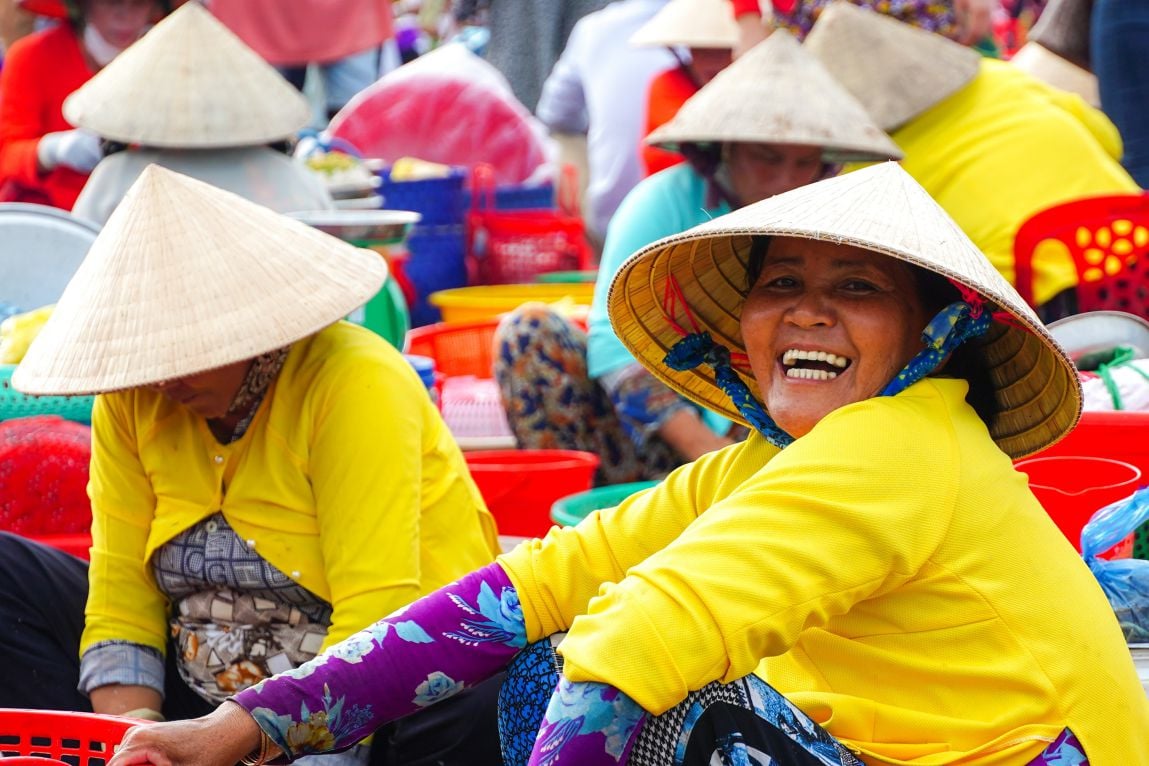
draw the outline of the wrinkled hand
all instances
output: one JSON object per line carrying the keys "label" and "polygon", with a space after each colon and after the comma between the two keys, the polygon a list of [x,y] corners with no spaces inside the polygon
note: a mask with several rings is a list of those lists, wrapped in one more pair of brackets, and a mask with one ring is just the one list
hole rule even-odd
{"label": "wrinkled hand", "polygon": [[131,766],[149,764],[156,766],[233,766],[258,747],[260,739],[259,729],[247,712],[236,704],[224,703],[209,715],[192,720],[140,725],[129,730],[107,766]]}
{"label": "wrinkled hand", "polygon": [[994,10],[999,6],[999,0],[954,0],[954,9],[958,27],[957,41],[966,45],[972,45],[989,36],[992,31],[992,19]]}
{"label": "wrinkled hand", "polygon": [[48,133],[39,140],[37,148],[37,159],[43,171],[50,171],[61,166],[67,167],[82,173],[89,173],[103,157],[99,136],[82,129],[71,130]]}

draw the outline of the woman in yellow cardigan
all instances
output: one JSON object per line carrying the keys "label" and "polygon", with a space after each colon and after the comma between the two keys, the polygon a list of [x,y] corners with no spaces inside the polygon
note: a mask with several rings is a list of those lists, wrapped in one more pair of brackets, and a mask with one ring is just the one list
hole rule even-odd
{"label": "woman in yellow cardigan", "polygon": [[[510,764],[832,764],[1124,765],[1149,763],[1149,707],[1113,611],[1085,565],[1037,502],[1011,461],[1060,440],[1080,416],[1081,395],[1072,364],[1033,313],[929,196],[895,164],[888,163],[790,191],[654,243],[626,261],[613,284],[609,304],[616,330],[639,360],[677,392],[753,427],[751,438],[679,468],[658,486],[531,543],[359,633],[305,666],[246,690],[206,719],[131,730],[110,766],[254,763],[340,749],[383,721],[435,704],[513,662],[501,699],[504,756]],[[547,637],[563,630],[560,671]]]}
{"label": "woman in yellow cardigan", "polygon": [[[110,220],[14,376],[14,386],[31,393],[99,393],[94,410],[90,494],[93,511],[91,562],[85,581],[82,562],[52,563],[73,575],[55,582],[51,610],[82,636],[18,662],[36,678],[59,672],[52,683],[0,690],[9,706],[59,706],[114,714],[179,717],[199,716],[241,689],[302,663],[385,615],[493,560],[498,550],[497,531],[457,447],[410,364],[381,337],[339,319],[374,294],[387,274],[383,260],[224,191],[153,165],[143,174]],[[28,559],[29,545],[7,538],[5,560]],[[474,763],[474,746],[461,762]]]}

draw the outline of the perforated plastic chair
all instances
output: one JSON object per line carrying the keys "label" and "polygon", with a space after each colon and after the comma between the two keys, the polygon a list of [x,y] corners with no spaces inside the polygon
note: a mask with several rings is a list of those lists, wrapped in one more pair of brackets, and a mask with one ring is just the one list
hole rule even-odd
{"label": "perforated plastic chair", "polygon": [[1076,289],[1077,311],[1119,310],[1145,317],[1149,316],[1149,194],[1123,194],[1083,198],[1051,207],[1034,215],[1019,228],[1014,245],[1017,290],[1030,305],[1034,305],[1033,280],[1033,262],[1035,256],[1069,256],[1076,267],[1079,283]]}

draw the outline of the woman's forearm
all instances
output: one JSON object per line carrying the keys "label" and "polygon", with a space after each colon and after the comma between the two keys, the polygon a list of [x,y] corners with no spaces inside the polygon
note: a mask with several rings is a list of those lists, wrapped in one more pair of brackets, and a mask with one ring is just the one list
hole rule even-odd
{"label": "woman's forearm", "polygon": [[110,684],[92,690],[89,695],[94,712],[103,714],[120,715],[142,709],[147,709],[159,712],[162,706],[162,696],[155,690],[150,687],[119,684]]}

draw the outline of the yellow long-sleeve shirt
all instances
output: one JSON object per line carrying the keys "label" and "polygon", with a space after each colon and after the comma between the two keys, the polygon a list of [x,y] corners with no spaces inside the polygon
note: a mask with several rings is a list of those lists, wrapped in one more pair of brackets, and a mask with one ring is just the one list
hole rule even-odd
{"label": "yellow long-sleeve shirt", "polygon": [[1068,726],[1079,737],[1093,766],[1149,764],[1149,709],[1114,614],[1090,572],[1044,511],[965,399],[965,381],[927,378],[896,397],[871,399],[836,410],[782,452],[757,436],[681,468],[652,490],[499,558],[521,595],[530,640],[569,628],[561,646],[568,679],[612,683],[653,713],[661,713],[710,681],[736,679],[754,670],[870,764],[1024,764]]}
{"label": "yellow long-sleeve shirt", "polygon": [[[1005,62],[984,60],[975,80],[890,135],[906,155],[901,164],[951,216],[1009,282],[1014,283],[1013,243],[1018,229],[1032,215],[1054,205],[1085,196],[1140,192],[1138,185],[1119,163],[1123,148],[1118,131],[1103,113],[1087,105],[1079,96],[1050,87]],[[1039,305],[1078,282],[1073,262],[1066,260],[1035,261],[1035,299]]]}
{"label": "yellow long-sleeve shirt", "polygon": [[492,561],[499,548],[495,524],[467,470],[463,456],[410,365],[380,337],[342,321],[294,344],[246,434],[231,445],[219,445],[203,419],[152,390],[138,389],[98,396],[93,415],[93,452],[89,490],[94,511],[90,587],[81,651],[101,640],[125,640],[163,650],[168,636],[168,606],[146,563],[160,545],[219,510],[240,537],[254,541],[258,554],[334,607],[325,648],[420,596]]}

